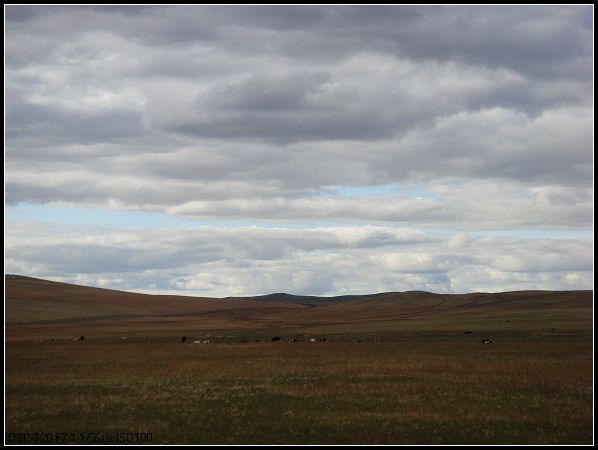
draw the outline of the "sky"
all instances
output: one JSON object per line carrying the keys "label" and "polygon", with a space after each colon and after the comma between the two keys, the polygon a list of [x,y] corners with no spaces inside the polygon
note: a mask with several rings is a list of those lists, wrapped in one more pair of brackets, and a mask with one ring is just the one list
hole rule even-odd
{"label": "sky", "polygon": [[141,292],[224,297],[282,292],[306,295],[336,295],[415,290],[454,293],[541,289],[593,289],[593,6],[33,6],[5,5],[5,272],[74,283]]}

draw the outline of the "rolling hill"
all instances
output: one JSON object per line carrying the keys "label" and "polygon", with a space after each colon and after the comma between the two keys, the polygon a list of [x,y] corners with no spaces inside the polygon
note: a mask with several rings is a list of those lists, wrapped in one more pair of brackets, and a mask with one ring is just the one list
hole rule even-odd
{"label": "rolling hill", "polygon": [[210,298],[167,295],[151,295],[75,285],[15,275],[5,275],[5,318],[7,339],[40,338],[50,336],[70,336],[82,333],[104,335],[122,334],[164,334],[184,332],[192,333],[219,330],[233,330],[242,333],[277,330],[284,330],[288,333],[327,331],[331,333],[407,331],[412,330],[448,330],[461,331],[466,328],[513,329],[549,330],[557,326],[571,328],[592,326],[593,291],[526,291],[495,293],[479,293],[452,295],[415,291],[332,297],[298,296],[282,293],[253,297]]}

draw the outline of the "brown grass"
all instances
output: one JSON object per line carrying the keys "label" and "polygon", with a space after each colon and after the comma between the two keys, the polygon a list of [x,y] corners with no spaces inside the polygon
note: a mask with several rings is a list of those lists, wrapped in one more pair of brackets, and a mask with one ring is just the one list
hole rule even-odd
{"label": "brown grass", "polygon": [[410,331],[460,331],[465,327],[476,327],[491,331],[548,331],[553,327],[559,327],[560,331],[574,327],[585,320],[584,327],[591,326],[592,291],[531,291],[488,294],[444,295],[422,292],[390,293],[371,296],[346,302],[310,305],[257,301],[244,298],[232,299],[199,298],[178,296],[155,296],[64,284],[24,277],[6,276],[6,337],[10,340],[64,338],[84,334],[101,336],[126,334],[143,335],[178,333],[225,332],[232,330],[275,332],[280,329],[294,329],[298,332],[393,332],[399,330]]}
{"label": "brown grass", "polygon": [[[7,289],[7,304],[12,304],[7,324],[5,398],[6,434],[28,432],[96,433],[151,432],[154,443],[175,444],[592,444],[593,436],[592,298],[586,293],[515,293],[448,297],[443,299],[428,293],[388,294],[369,305],[363,300],[334,305],[276,305],[248,300],[231,301],[179,299],[170,304],[168,299],[109,291],[97,293],[47,283],[43,288],[30,281],[20,287]],[[180,344],[183,333],[190,338],[211,339],[210,345]],[[296,344],[268,342],[271,335],[300,338]],[[48,318],[47,305],[54,301],[63,317]],[[329,337],[329,343],[308,343],[305,335]],[[490,336],[496,343],[486,346],[480,343],[481,336]],[[78,295],[85,294],[85,308],[77,304]],[[88,339],[82,343],[71,340],[83,333]],[[98,302],[106,309],[85,310]]]}
{"label": "brown grass", "polygon": [[356,344],[352,342],[306,343],[266,343],[194,345],[162,340],[102,341],[94,342],[12,343],[7,346],[6,424],[8,433],[47,430],[70,432],[119,431],[151,432],[160,443],[533,443],[590,443],[592,439],[592,357],[590,336],[544,336],[539,338],[504,338],[493,346],[483,346],[476,338],[428,336]]}

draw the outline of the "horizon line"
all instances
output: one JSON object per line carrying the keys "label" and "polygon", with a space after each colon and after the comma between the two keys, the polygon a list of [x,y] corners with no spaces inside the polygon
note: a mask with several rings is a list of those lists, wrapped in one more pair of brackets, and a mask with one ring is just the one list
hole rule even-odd
{"label": "horizon line", "polygon": [[[70,283],[25,275],[5,273],[5,280],[10,279],[23,278],[73,286],[84,287],[94,289],[100,289],[141,295],[158,296],[189,297],[194,298],[206,298],[222,300],[233,299],[245,299],[260,298],[278,296],[284,296],[300,298],[307,298],[332,299],[346,297],[363,297],[390,294],[422,293],[435,295],[448,296],[478,294],[501,294],[525,292],[593,292],[595,289],[569,289],[565,290],[545,289],[514,290],[510,291],[496,291],[492,292],[484,291],[475,291],[460,293],[449,293],[435,292],[420,290],[394,291],[387,291],[364,294],[317,295],[305,294],[293,294],[286,292],[273,292],[265,294],[218,297],[208,296],[202,296],[183,294],[170,294],[159,293],[153,294],[145,292],[141,292],[103,287]],[[3,290],[6,292],[6,282]]]}

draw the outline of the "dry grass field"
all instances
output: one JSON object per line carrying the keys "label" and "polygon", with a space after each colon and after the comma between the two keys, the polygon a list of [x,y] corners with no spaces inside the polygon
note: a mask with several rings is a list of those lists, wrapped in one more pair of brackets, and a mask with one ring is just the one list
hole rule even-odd
{"label": "dry grass field", "polygon": [[[6,279],[5,407],[6,443],[38,433],[37,440],[59,438],[78,443],[137,443],[168,444],[593,444],[592,292],[530,292],[450,296],[422,293],[391,294],[316,305],[240,299],[199,299],[131,294],[16,277]],[[495,342],[486,346],[479,341],[485,335]],[[273,335],[282,336],[282,342],[269,342]],[[196,340],[209,340],[210,344],[192,344]],[[326,336],[328,342],[308,342]],[[86,341],[72,340],[85,334]]]}

